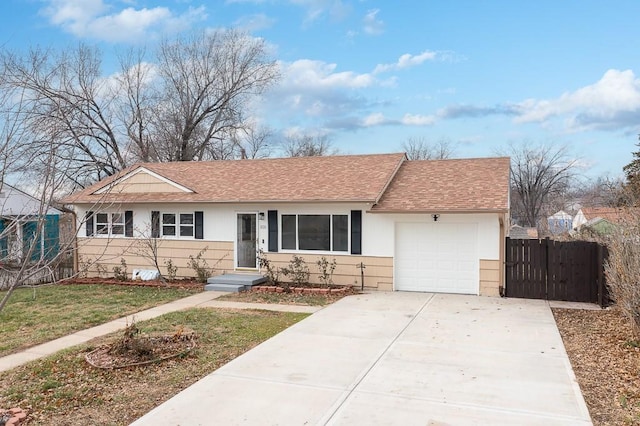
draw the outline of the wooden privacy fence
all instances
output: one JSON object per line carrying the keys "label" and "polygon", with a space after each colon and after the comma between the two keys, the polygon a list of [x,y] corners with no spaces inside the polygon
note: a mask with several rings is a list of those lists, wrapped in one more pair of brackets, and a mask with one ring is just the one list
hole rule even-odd
{"label": "wooden privacy fence", "polygon": [[514,239],[506,238],[506,271],[505,296],[510,297],[597,303],[604,307],[608,302],[604,273],[604,262],[608,255],[607,248],[595,242],[579,241],[562,242],[548,239]]}

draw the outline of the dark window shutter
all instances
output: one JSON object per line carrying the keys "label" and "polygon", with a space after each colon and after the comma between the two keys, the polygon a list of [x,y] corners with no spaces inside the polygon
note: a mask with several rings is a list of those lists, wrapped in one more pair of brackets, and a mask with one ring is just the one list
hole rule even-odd
{"label": "dark window shutter", "polygon": [[359,255],[362,254],[362,210],[351,210],[351,254],[355,254]]}
{"label": "dark window shutter", "polygon": [[90,211],[87,211],[85,215],[85,220],[86,236],[89,237],[94,235],[94,212]]}
{"label": "dark window shutter", "polygon": [[268,252],[278,252],[278,214],[277,210],[268,210]]}
{"label": "dark window shutter", "polygon": [[152,238],[159,238],[160,236],[160,212],[158,211],[152,211],[151,214],[151,234]]}
{"label": "dark window shutter", "polygon": [[125,236],[128,237],[133,237],[133,211],[129,210],[125,211]]}
{"label": "dark window shutter", "polygon": [[203,212],[201,211],[196,211],[195,214],[195,239],[203,239]]}

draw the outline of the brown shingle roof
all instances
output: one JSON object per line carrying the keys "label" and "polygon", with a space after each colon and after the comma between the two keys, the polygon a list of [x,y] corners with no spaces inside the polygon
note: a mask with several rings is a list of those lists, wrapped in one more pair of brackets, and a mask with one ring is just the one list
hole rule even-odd
{"label": "brown shingle roof", "polygon": [[[67,204],[105,202],[320,202],[376,202],[406,157],[404,153],[389,154],[286,158],[200,162],[146,163],[138,164],[66,198],[63,202]],[[192,190],[193,192],[118,193],[117,188],[105,194],[94,194],[100,189],[141,167]]]}
{"label": "brown shingle roof", "polygon": [[508,157],[496,158],[406,161],[402,165],[378,204],[371,211],[378,212],[477,212],[488,211],[507,212],[509,207],[509,187],[510,161]]}
{"label": "brown shingle roof", "polygon": [[603,219],[613,224],[619,224],[633,219],[633,217],[638,215],[639,211],[636,209],[610,207],[583,207],[581,210],[587,221],[599,218]]}

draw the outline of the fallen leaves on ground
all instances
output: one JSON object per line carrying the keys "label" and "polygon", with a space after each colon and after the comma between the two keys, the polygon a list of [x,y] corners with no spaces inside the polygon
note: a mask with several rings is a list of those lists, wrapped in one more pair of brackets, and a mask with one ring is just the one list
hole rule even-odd
{"label": "fallen leaves on ground", "polygon": [[617,309],[595,310],[553,309],[554,315],[572,365],[590,412],[594,425],[640,425],[640,342],[634,341],[628,322]]}

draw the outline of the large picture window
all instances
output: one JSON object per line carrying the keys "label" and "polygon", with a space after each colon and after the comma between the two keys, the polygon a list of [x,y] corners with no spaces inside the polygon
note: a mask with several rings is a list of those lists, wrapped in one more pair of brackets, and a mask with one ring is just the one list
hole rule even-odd
{"label": "large picture window", "polygon": [[282,215],[282,248],[290,250],[338,251],[348,251],[348,215]]}

